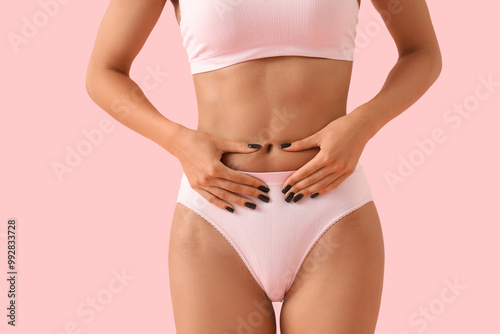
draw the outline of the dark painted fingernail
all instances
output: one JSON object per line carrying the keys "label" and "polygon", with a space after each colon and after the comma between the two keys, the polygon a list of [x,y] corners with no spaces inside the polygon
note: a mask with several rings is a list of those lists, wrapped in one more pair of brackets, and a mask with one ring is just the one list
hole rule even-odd
{"label": "dark painted fingernail", "polygon": [[297,194],[293,199],[294,202],[296,202],[300,200],[303,196],[303,194]]}
{"label": "dark painted fingernail", "polygon": [[259,186],[258,189],[262,191],[267,193],[268,191],[269,193],[269,188],[264,186]]}
{"label": "dark painted fingernail", "polygon": [[256,204],[250,202],[246,202],[245,205],[247,207],[251,209],[255,209],[256,208]]}
{"label": "dark painted fingernail", "polygon": [[284,194],[290,190],[291,186],[289,185],[286,186],[286,187],[282,189],[282,193],[284,193]]}
{"label": "dark painted fingernail", "polygon": [[285,199],[286,202],[290,202],[291,198],[292,199],[294,195],[293,191],[292,193],[291,191]]}
{"label": "dark painted fingernail", "polygon": [[258,197],[259,199],[267,203],[270,200],[269,197],[265,196],[266,195],[259,194]]}
{"label": "dark painted fingernail", "polygon": [[261,148],[261,145],[259,144],[248,144],[248,147],[251,148],[259,148],[257,149]]}
{"label": "dark painted fingernail", "polygon": [[280,147],[281,148],[283,149],[284,148],[290,147],[291,145],[291,143],[283,143],[285,144],[281,144]]}
{"label": "dark painted fingernail", "polygon": [[315,193],[313,194],[309,197],[314,198],[319,195],[319,193]]}
{"label": "dark painted fingernail", "polygon": [[230,212],[232,213],[233,211],[234,213],[234,209],[228,206],[226,206],[225,209]]}

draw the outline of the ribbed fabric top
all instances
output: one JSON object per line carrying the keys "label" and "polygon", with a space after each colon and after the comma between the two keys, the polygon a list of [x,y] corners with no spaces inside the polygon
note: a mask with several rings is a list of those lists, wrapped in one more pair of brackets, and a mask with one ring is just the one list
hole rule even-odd
{"label": "ribbed fabric top", "polygon": [[181,14],[180,29],[190,65],[192,74],[210,71],[253,59],[276,56],[293,55],[345,60],[352,61],[358,20],[358,4],[356,0],[178,0]]}

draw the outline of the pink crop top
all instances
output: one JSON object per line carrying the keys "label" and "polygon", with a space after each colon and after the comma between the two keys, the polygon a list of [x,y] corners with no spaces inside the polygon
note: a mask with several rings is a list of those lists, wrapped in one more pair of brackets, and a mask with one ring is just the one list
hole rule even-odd
{"label": "pink crop top", "polygon": [[210,71],[253,59],[276,56],[293,55],[336,59],[352,61],[359,10],[357,0],[178,0],[181,15],[180,30],[190,65],[192,74]]}

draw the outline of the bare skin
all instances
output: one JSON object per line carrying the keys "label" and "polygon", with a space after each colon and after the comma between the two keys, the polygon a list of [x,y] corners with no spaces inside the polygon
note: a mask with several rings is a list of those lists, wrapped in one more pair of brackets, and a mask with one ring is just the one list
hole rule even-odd
{"label": "bare skin", "polygon": [[[185,129],[164,118],[141,94],[128,76],[130,66],[162,11],[165,1],[153,0],[138,2],[127,0],[113,0],[104,20],[93,53],[87,79],[88,94],[104,109],[123,124],[156,142],[179,159],[192,186],[212,203],[224,209],[225,204],[245,211],[243,199],[235,193],[245,193],[255,197],[263,192],[257,189],[262,183],[235,171],[269,171],[300,170],[289,181],[296,190],[308,195],[317,190],[323,193],[332,189],[348,175],[357,162],[366,142],[389,121],[402,112],[418,99],[438,77],[441,67],[439,50],[424,0],[402,0],[404,9],[385,23],[397,45],[400,56],[380,93],[373,99],[346,115],[346,105],[353,62],[339,60],[292,56],[283,56],[251,60],[193,76],[198,105],[199,121],[196,131]],[[375,204],[370,202],[342,219],[327,231],[309,253],[283,303],[280,322],[282,334],[334,333],[373,334],[380,306],[384,266],[384,249],[381,225]],[[169,258],[171,293],[177,333],[243,333],[244,324],[250,324],[254,334],[276,333],[275,317],[269,300],[227,240],[200,216],[178,203],[175,208],[171,231]],[[137,107],[125,117],[112,103],[134,88],[140,97],[133,101]],[[320,167],[322,161],[328,162],[321,169],[333,175],[328,183],[319,186],[319,181],[307,176]],[[372,0],[376,9],[382,11],[388,9],[390,0]],[[182,19],[177,1],[172,1],[178,22]],[[261,149],[248,149],[247,143],[261,144]],[[110,87],[123,86],[123,91],[112,93]],[[291,149],[280,149],[281,143],[292,143]],[[343,129],[347,135],[335,138]],[[344,151],[335,151],[330,147],[342,147]],[[313,136],[313,145],[305,139]],[[256,205],[267,205],[255,199]],[[325,247],[335,251],[325,253]]]}

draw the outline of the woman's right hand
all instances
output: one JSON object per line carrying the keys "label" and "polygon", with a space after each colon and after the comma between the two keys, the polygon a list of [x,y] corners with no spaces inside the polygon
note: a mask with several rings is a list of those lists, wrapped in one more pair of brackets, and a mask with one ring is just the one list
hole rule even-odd
{"label": "woman's right hand", "polygon": [[180,162],[191,187],[212,204],[230,212],[234,211],[233,203],[237,204],[249,209],[255,209],[256,203],[240,194],[248,195],[268,203],[269,197],[265,194],[270,190],[263,181],[244,173],[239,172],[224,165],[221,161],[222,155],[227,152],[250,153],[257,151],[260,147],[250,148],[248,143],[222,139],[201,131],[184,128],[178,137],[175,152],[171,152]]}

